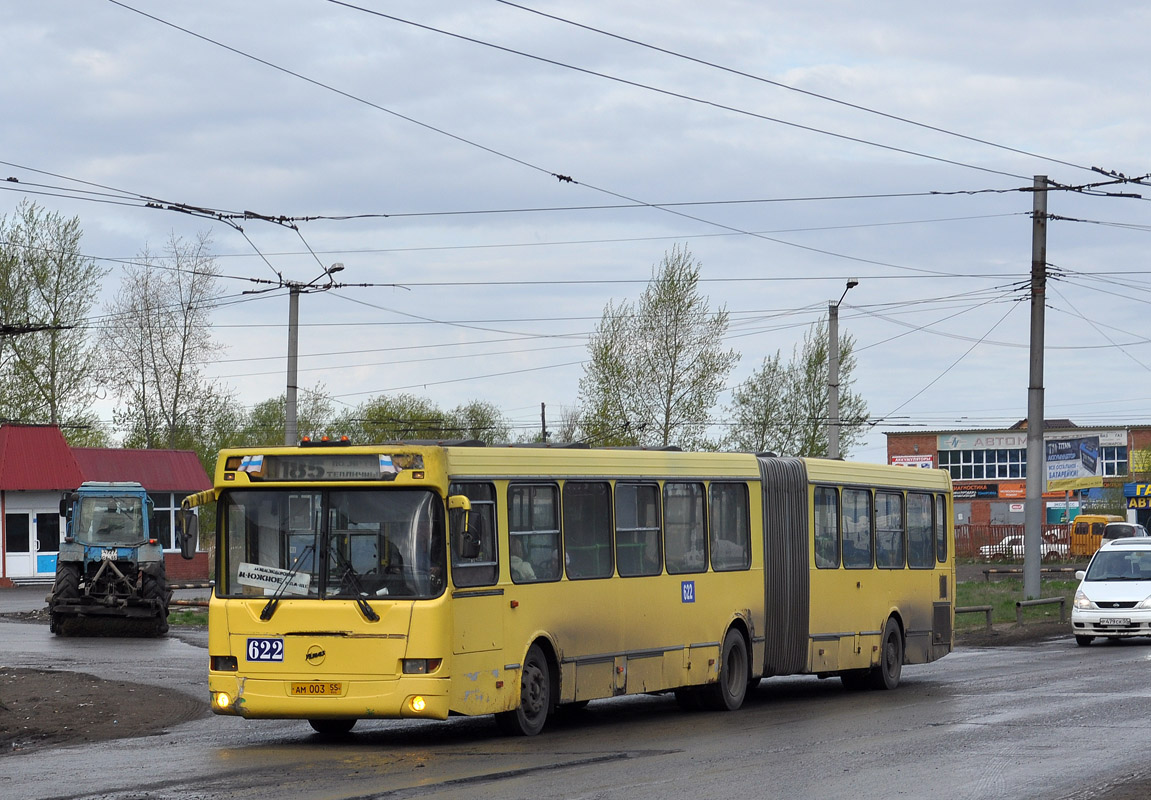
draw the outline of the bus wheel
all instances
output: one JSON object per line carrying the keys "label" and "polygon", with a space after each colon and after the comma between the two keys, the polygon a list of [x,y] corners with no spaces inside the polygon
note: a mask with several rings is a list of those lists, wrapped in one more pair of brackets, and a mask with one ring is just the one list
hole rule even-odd
{"label": "bus wheel", "polygon": [[872,686],[877,689],[895,689],[899,684],[903,659],[903,643],[899,627],[893,618],[889,618],[886,624],[881,645],[880,662],[872,671]]}
{"label": "bus wheel", "polygon": [[728,631],[724,641],[721,654],[720,669],[717,682],[705,688],[703,696],[705,706],[712,710],[721,710],[733,711],[740,708],[746,696],[750,671],[746,643],[739,631],[733,628]]}
{"label": "bus wheel", "polygon": [[1093,636],[1083,635],[1075,635],[1075,640],[1078,646],[1085,647],[1090,645],[1094,638]]}
{"label": "bus wheel", "polygon": [[551,683],[549,666],[543,651],[534,643],[529,649],[522,668],[520,686],[520,705],[514,710],[496,714],[497,723],[503,732],[510,735],[534,736],[542,730],[547,719],[551,705]]}
{"label": "bus wheel", "polygon": [[309,719],[308,722],[315,731],[322,736],[329,737],[336,737],[348,734],[352,729],[356,723],[357,719]]}

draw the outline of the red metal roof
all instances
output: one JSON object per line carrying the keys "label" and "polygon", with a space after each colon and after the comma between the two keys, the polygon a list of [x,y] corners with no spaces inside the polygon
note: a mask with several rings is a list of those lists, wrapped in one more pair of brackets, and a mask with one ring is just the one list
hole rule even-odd
{"label": "red metal roof", "polygon": [[54,426],[6,425],[0,426],[0,489],[16,491],[64,491],[76,488],[84,479],[83,474],[66,441],[58,428]]}
{"label": "red metal roof", "polygon": [[123,481],[133,481],[141,483],[148,492],[195,492],[210,489],[212,484],[194,452],[174,450],[137,450],[94,448],[72,448],[73,453],[85,480],[106,482]]}
{"label": "red metal roof", "polygon": [[53,426],[4,424],[0,428],[0,491],[71,491],[85,481],[115,482],[120,481],[136,481],[152,492],[195,492],[211,488],[212,484],[194,452],[174,450],[135,450],[100,448],[70,448],[59,429]]}

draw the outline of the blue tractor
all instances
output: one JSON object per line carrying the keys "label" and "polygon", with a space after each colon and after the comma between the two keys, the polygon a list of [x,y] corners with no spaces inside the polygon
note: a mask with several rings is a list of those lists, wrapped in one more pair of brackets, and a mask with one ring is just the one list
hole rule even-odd
{"label": "blue tractor", "polygon": [[52,632],[59,636],[121,634],[163,635],[168,629],[167,615],[171,592],[166,578],[163,546],[155,536],[152,502],[142,484],[130,482],[101,483],[86,482],[61,500],[60,514],[66,518],[66,534],[60,547],[54,584],[47,598]]}

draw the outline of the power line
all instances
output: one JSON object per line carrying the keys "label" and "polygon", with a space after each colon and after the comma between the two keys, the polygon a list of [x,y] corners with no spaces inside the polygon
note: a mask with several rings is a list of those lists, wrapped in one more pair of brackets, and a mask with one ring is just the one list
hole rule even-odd
{"label": "power line", "polygon": [[[971,164],[844,134],[834,132],[750,111],[725,104],[662,88],[578,66],[467,36],[338,0],[326,0],[333,4],[374,16],[514,55],[663,95],[769,122],[841,140],[965,168],[1022,180],[1026,180],[1026,176]],[[118,0],[108,0],[119,4]]]}
{"label": "power line", "polygon": [[953,131],[829,96],[735,69],[601,29],[505,0],[495,0],[501,4],[624,42],[783,89],[913,126],[1021,155],[1027,156],[1062,165],[1089,171],[1099,171],[1092,167],[1084,166]]}

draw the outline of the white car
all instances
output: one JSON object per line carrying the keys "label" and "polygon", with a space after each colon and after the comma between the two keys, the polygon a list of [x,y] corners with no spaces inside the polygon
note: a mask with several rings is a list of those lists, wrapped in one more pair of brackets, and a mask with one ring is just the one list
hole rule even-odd
{"label": "white car", "polygon": [[1071,616],[1072,631],[1079,646],[1088,646],[1095,637],[1116,638],[1138,636],[1151,636],[1151,537],[1106,540],[1094,555],[1085,571],[1077,571],[1076,576],[1080,583],[1075,595]]}
{"label": "white car", "polygon": [[[987,561],[1024,560],[1024,535],[1011,535],[1005,537],[997,544],[982,546],[979,551],[980,559]],[[1042,560],[1047,561],[1053,561],[1066,558],[1068,554],[1068,545],[1061,543],[1057,543],[1044,540],[1041,544]]]}

